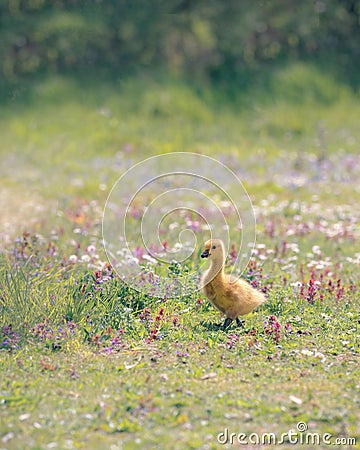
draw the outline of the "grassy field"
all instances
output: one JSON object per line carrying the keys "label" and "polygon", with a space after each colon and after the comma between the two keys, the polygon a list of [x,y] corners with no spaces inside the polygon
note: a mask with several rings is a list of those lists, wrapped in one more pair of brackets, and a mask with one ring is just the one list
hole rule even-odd
{"label": "grassy field", "polygon": [[[1,328],[0,449],[159,449],[260,448],[263,433],[275,433],[279,448],[294,448],[295,431],[300,448],[315,448],[310,432],[319,434],[319,448],[360,448],[359,343],[360,186],[360,160],[359,95],[314,66],[296,64],[226,91],[157,74],[111,81],[54,76],[9,91],[0,111],[2,195],[0,199],[0,306]],[[223,162],[240,177],[253,203],[257,221],[257,244],[243,277],[267,294],[267,302],[245,319],[245,327],[220,331],[215,325],[221,318],[201,294],[189,286],[182,298],[151,298],[124,285],[109,265],[102,244],[101,225],[104,206],[111,188],[122,173],[144,158],[176,151],[204,153]],[[199,253],[208,231],[197,229],[198,248],[184,264],[152,266],[142,248],[137,248],[137,256],[146,273],[156,272],[161,276],[181,275],[200,266]],[[142,213],[141,203],[129,221],[135,230]],[[227,270],[234,268],[234,254],[228,255]],[[236,243],[239,231],[231,228],[230,241]],[[196,214],[183,218],[195,228]],[[233,432],[233,442],[222,443]]]}

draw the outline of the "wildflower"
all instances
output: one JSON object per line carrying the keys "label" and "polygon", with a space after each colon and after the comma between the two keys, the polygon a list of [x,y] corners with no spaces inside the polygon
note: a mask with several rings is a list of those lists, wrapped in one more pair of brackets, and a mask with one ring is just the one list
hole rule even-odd
{"label": "wildflower", "polygon": [[230,253],[230,257],[234,260],[236,260],[237,254],[235,246],[235,244],[232,244]]}
{"label": "wildflower", "polygon": [[93,335],[91,338],[91,342],[97,346],[99,349],[100,345],[101,337],[100,333],[96,333],[94,337]]}
{"label": "wildflower", "polygon": [[298,290],[302,285],[302,283],[298,281],[296,282],[289,283],[291,284],[289,285],[295,289],[293,290]]}
{"label": "wildflower", "polygon": [[189,353],[188,352],[184,352],[179,350],[176,351],[176,356],[179,357],[188,357],[189,355]]}
{"label": "wildflower", "polygon": [[111,269],[109,269],[106,267],[102,270],[97,270],[94,272],[95,282],[97,284],[102,284],[110,280],[113,276]]}
{"label": "wildflower", "polygon": [[267,321],[265,319],[264,324],[264,332],[269,335],[273,338],[275,342],[279,342],[279,341],[281,337],[281,326],[279,322],[277,320],[276,316],[273,315],[269,316],[269,317]]}
{"label": "wildflower", "polygon": [[140,320],[144,323],[152,322],[153,319],[152,318],[150,309],[147,307],[145,307],[143,311],[140,314]]}
{"label": "wildflower", "polygon": [[344,294],[345,290],[344,287],[341,286],[341,279],[338,279],[337,282],[337,286],[336,299],[339,300],[341,299]]}
{"label": "wildflower", "polygon": [[323,353],[315,351],[314,357],[317,359],[318,359],[322,362],[323,362],[327,359],[326,358]]}
{"label": "wildflower", "polygon": [[227,349],[229,349],[233,348],[238,341],[240,337],[238,334],[230,333],[228,336],[228,341],[227,339],[226,345]]}
{"label": "wildflower", "polygon": [[164,308],[161,308],[158,315],[157,315],[155,319],[157,323],[158,322],[161,321],[162,317],[164,314]]}
{"label": "wildflower", "polygon": [[301,352],[302,355],[307,356],[312,356],[313,354],[313,352],[309,350],[305,349],[304,348]]}
{"label": "wildflower", "polygon": [[315,298],[317,291],[318,287],[313,279],[310,279],[308,285],[308,289],[306,297],[307,301],[311,304],[313,304],[315,300]]}
{"label": "wildflower", "polygon": [[134,205],[130,211],[130,215],[135,219],[139,219],[141,217],[141,213],[140,209],[137,209]]}
{"label": "wildflower", "polygon": [[273,238],[275,234],[275,224],[273,220],[269,220],[267,224],[266,225],[265,233],[270,237]]}
{"label": "wildflower", "polygon": [[151,329],[150,332],[149,336],[146,340],[146,342],[149,342],[153,340],[157,339],[157,337],[158,329],[154,328],[155,329]]}
{"label": "wildflower", "polygon": [[321,255],[321,251],[319,246],[318,245],[314,245],[312,248],[312,250],[313,254],[317,255]]}
{"label": "wildflower", "polygon": [[133,250],[132,254],[134,255],[135,259],[136,257],[139,261],[143,258],[144,254],[144,249],[142,247],[138,246]]}
{"label": "wildflower", "polygon": [[186,223],[189,228],[194,231],[196,232],[200,232],[201,230],[201,225],[199,221],[196,221],[188,220]]}
{"label": "wildflower", "polygon": [[10,352],[11,352],[15,349],[19,348],[19,335],[15,332],[13,331],[12,326],[13,325],[9,325],[7,326],[3,326],[1,330],[0,341],[0,348],[6,349]]}
{"label": "wildflower", "polygon": [[96,247],[94,245],[90,245],[86,247],[86,252],[90,254],[90,255],[94,255],[96,252]]}
{"label": "wildflower", "polygon": [[142,258],[146,260],[150,263],[153,264],[157,264],[157,260],[151,256],[147,254],[143,254]]}

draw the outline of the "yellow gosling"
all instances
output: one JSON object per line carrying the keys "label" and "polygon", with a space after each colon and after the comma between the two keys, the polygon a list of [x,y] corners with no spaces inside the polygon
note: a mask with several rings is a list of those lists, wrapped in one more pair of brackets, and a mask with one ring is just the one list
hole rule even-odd
{"label": "yellow gosling", "polygon": [[243,326],[243,323],[239,320],[239,316],[247,315],[265,301],[264,295],[252,287],[249,283],[244,280],[230,281],[230,276],[224,272],[224,268],[226,256],[223,242],[219,239],[212,239],[205,242],[204,250],[200,257],[210,259],[210,267],[203,275],[201,279],[201,291],[207,297],[214,307],[225,314],[226,318],[222,328],[225,330],[235,319],[238,326]]}

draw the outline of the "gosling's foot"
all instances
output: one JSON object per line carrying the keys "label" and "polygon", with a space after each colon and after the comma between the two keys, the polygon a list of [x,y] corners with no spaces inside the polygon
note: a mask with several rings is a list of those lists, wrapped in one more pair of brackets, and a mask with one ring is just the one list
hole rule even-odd
{"label": "gosling's foot", "polygon": [[243,321],[238,318],[236,318],[236,323],[238,327],[243,328],[244,326],[244,321]]}
{"label": "gosling's foot", "polygon": [[229,318],[226,318],[221,328],[222,328],[223,331],[227,329],[230,325],[233,319]]}

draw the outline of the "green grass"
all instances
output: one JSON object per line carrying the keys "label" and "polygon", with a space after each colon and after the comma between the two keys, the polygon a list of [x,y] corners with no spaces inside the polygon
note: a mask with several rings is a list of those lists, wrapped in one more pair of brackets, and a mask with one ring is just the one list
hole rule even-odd
{"label": "green grass", "polygon": [[[356,307],[345,303],[335,305],[331,300],[311,306],[290,298],[279,314],[275,299],[247,320],[246,329],[242,332],[233,329],[226,333],[213,330],[208,326],[216,317],[206,306],[196,307],[194,302],[186,304],[167,302],[160,330],[161,338],[149,344],[143,341],[143,328],[138,319],[132,319],[134,329],[125,328],[123,342],[125,347],[111,355],[101,352],[102,344],[84,344],[82,335],[64,338],[61,349],[49,348],[43,343],[30,342],[20,350],[3,356],[2,414],[5,421],[3,432],[16,434],[4,448],[19,448],[25,439],[30,448],[45,448],[51,442],[56,442],[58,448],[101,448],[122,442],[123,448],[206,448],[218,448],[217,435],[226,428],[231,432],[258,433],[273,432],[278,435],[294,428],[299,421],[308,422],[311,432],[329,433],[335,436],[358,436],[359,411],[355,393],[358,388],[358,342],[356,334],[359,330]],[[262,331],[262,320],[275,309],[282,324],[289,320],[293,330],[276,342]],[[179,318],[179,325],[173,326],[171,319],[176,314]]]}
{"label": "green grass", "polygon": [[[116,80],[54,76],[16,88],[0,111],[2,197],[0,201],[1,246],[0,275],[0,354],[2,375],[0,385],[0,448],[64,449],[231,448],[219,444],[216,437],[227,428],[230,433],[285,433],[306,421],[310,433],[331,433],[333,448],[360,448],[359,381],[359,221],[359,96],[313,65],[296,64],[255,79],[252,85],[225,90],[156,74]],[[175,151],[203,152],[224,162],[242,178],[257,211],[257,250],[243,276],[268,293],[268,301],[245,319],[245,329],[218,330],[219,315],[198,292],[188,292],[180,299],[148,297],[121,283],[107,265],[101,242],[102,211],[110,188],[124,170],[145,157]],[[161,276],[199,267],[198,250],[181,266],[154,268]],[[335,446],[335,438],[357,438],[357,446]],[[237,242],[239,232],[232,228],[229,242]],[[137,218],[129,220],[136,241]],[[280,334],[268,324],[274,319],[280,326]],[[197,233],[199,247],[207,233]]]}

